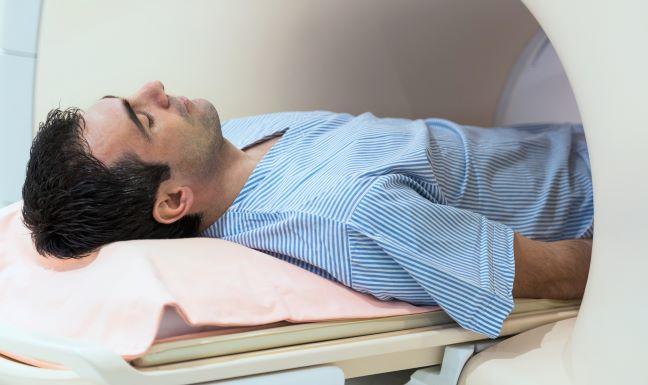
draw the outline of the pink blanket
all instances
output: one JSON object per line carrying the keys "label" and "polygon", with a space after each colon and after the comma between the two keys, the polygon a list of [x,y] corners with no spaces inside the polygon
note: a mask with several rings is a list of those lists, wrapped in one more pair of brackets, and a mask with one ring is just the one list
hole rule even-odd
{"label": "pink blanket", "polygon": [[154,341],[165,306],[174,306],[187,324],[194,326],[212,325],[225,326],[258,325],[282,321],[297,322],[380,317],[424,312],[438,309],[431,307],[417,307],[401,302],[385,302],[357,292],[263,253],[223,240],[203,238],[171,240],[148,240],[120,242],[106,246],[93,258],[66,261],[45,258],[35,253],[28,231],[21,222],[21,201],[0,210],[0,324],[7,324],[38,332],[101,344],[127,359],[132,359],[143,355]]}

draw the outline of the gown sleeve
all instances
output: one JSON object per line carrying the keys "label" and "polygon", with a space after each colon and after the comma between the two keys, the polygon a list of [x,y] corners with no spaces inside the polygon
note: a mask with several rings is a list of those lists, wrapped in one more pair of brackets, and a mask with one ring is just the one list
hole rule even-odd
{"label": "gown sleeve", "polygon": [[349,219],[348,226],[350,230],[360,234],[377,247],[351,249],[351,259],[360,258],[364,261],[381,261],[387,258],[392,260],[409,276],[407,280],[414,281],[437,304],[462,327],[495,338],[499,333],[503,322],[513,308],[512,290],[514,277],[513,230],[505,225],[491,220],[480,214],[436,203],[429,193],[407,177],[389,175],[378,179],[364,194]]}

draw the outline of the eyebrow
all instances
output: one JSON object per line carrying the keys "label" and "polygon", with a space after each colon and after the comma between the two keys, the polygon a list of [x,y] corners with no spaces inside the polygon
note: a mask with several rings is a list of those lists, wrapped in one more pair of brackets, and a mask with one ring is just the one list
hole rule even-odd
{"label": "eyebrow", "polygon": [[135,124],[139,131],[142,135],[147,141],[151,141],[151,137],[144,127],[141,122],[137,117],[136,113],[132,108],[130,104],[126,99],[111,95],[105,95],[101,99],[113,98],[120,99],[125,109],[130,120]]}

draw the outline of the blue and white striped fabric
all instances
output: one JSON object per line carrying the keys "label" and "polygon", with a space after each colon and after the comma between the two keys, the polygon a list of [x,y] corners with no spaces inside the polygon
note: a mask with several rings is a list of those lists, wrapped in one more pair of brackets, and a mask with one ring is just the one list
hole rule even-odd
{"label": "blue and white striped fabric", "polygon": [[494,337],[498,335],[503,321],[513,308],[512,287],[514,275],[513,230],[535,239],[553,240],[591,236],[593,212],[591,177],[582,127],[575,125],[536,125],[492,129],[459,125],[443,119],[414,120],[376,117],[369,112],[358,116],[326,111],[277,113],[230,120],[223,123],[223,135],[240,149],[271,134],[284,132],[282,137],[259,162],[232,205],[203,235],[228,240],[265,252],[357,290],[385,300],[396,299],[420,305],[439,305],[463,327]]}

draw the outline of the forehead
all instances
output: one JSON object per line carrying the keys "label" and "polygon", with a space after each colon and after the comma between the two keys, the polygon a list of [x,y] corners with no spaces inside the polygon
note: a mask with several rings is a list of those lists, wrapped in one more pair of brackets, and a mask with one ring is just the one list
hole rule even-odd
{"label": "forehead", "polygon": [[126,152],[134,152],[139,154],[142,148],[143,141],[134,124],[129,118],[121,100],[117,98],[106,98],[98,101],[85,111],[83,115],[85,123],[84,130],[84,136],[89,145],[92,155],[101,161],[106,164],[110,164]]}

